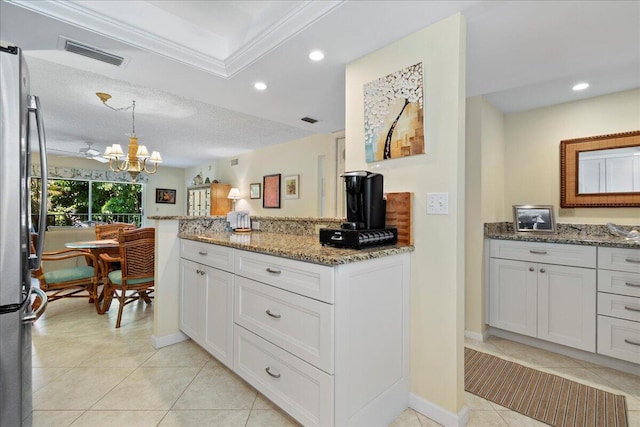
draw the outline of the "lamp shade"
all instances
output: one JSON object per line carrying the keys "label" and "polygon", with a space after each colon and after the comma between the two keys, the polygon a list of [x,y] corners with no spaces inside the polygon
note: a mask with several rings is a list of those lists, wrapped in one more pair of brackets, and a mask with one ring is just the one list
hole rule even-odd
{"label": "lamp shade", "polygon": [[232,199],[235,200],[240,198],[240,193],[238,188],[231,188],[231,189],[228,195],[228,199]]}
{"label": "lamp shade", "polygon": [[145,159],[150,157],[150,155],[145,145],[140,145],[138,148],[136,155],[136,157],[141,159]]}

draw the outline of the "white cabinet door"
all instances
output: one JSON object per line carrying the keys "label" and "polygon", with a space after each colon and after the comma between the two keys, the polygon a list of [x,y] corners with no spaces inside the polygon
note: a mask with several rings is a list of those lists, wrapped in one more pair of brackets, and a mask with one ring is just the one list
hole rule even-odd
{"label": "white cabinet door", "polygon": [[180,329],[187,335],[195,341],[201,343],[203,339],[204,327],[206,280],[205,267],[197,263],[185,259],[181,259],[180,264]]}
{"label": "white cabinet door", "polygon": [[530,336],[535,337],[537,332],[537,272],[535,263],[491,258],[490,263],[490,325],[502,329]]}
{"label": "white cabinet door", "polygon": [[202,267],[205,272],[204,276],[206,291],[206,307],[205,334],[203,346],[215,357],[231,369],[233,365],[233,275],[230,273],[210,267]]}
{"label": "white cabinet door", "polygon": [[541,264],[537,264],[538,284],[538,338],[595,353],[596,347],[596,271],[592,269]]}

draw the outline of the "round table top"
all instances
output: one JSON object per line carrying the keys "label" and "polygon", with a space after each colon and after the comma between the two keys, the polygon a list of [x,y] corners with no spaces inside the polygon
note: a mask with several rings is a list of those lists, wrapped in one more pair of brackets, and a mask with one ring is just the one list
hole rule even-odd
{"label": "round table top", "polygon": [[111,248],[118,247],[119,245],[118,241],[114,239],[104,239],[102,240],[83,241],[73,242],[69,242],[65,243],[65,248],[78,249],[88,249]]}

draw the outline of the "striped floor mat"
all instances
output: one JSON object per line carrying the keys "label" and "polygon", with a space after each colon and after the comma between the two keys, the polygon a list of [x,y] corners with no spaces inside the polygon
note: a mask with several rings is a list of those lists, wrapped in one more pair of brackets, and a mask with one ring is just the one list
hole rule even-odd
{"label": "striped floor mat", "polygon": [[628,427],[626,404],[624,396],[613,394],[554,375],[523,366],[488,354],[465,348],[465,390],[473,394],[550,425],[561,427]]}

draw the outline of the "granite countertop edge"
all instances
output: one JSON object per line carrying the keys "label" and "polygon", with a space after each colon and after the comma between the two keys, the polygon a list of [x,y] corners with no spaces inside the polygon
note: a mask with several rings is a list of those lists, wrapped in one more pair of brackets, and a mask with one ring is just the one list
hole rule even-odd
{"label": "granite countertop edge", "polygon": [[201,234],[189,233],[179,233],[178,237],[182,239],[196,241],[223,246],[307,262],[330,266],[335,266],[384,257],[414,251],[414,246],[379,246],[357,250],[344,248],[337,248],[329,246],[322,246],[317,235],[307,236],[261,232],[242,233],[224,232],[210,232]]}
{"label": "granite countertop edge", "polygon": [[626,240],[622,237],[610,236],[612,237],[602,236],[582,236],[578,233],[574,234],[556,234],[500,232],[494,233],[487,232],[484,237],[488,239],[521,241],[530,242],[555,243],[596,246],[626,248],[635,248],[640,249],[640,241]]}

